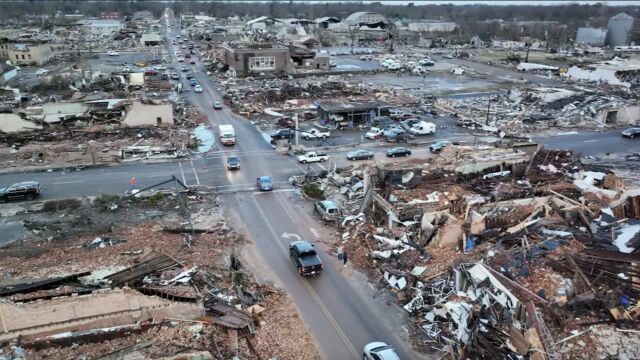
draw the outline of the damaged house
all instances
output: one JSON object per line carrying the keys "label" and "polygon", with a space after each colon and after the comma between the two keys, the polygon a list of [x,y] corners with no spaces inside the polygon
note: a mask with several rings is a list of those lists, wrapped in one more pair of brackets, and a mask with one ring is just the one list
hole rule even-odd
{"label": "damaged house", "polygon": [[254,74],[255,76],[262,73],[269,74],[280,74],[288,72],[289,54],[289,48],[274,47],[270,44],[252,44],[254,45],[233,47],[226,45],[222,47],[224,51],[223,58],[223,62],[227,68],[235,73],[235,76],[242,77]]}

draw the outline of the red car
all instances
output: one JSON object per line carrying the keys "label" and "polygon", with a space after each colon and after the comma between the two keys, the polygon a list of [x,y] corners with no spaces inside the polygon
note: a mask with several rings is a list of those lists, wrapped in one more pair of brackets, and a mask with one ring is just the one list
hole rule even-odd
{"label": "red car", "polygon": [[145,70],[144,74],[147,75],[156,75],[159,73],[156,70],[152,69],[149,69]]}

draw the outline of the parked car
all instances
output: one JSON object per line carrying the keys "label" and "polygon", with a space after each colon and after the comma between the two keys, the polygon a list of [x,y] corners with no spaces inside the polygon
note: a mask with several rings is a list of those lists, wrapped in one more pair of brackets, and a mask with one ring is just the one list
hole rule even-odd
{"label": "parked car", "polygon": [[314,248],[309,242],[300,240],[292,242],[289,245],[290,258],[298,270],[299,273],[304,276],[312,276],[319,275],[323,269],[323,265],[321,260]]}
{"label": "parked car", "polygon": [[324,131],[314,128],[311,129],[302,131],[302,137],[307,140],[314,139],[325,139],[329,137],[330,135],[330,131]]}
{"label": "parked car", "polygon": [[40,195],[42,191],[40,184],[36,181],[27,181],[13,184],[8,187],[4,188],[0,188],[0,202],[5,202],[9,200],[18,199],[23,198],[27,200],[32,200]]}
{"label": "parked car", "polygon": [[383,342],[372,342],[364,346],[363,351],[363,360],[401,360],[397,354],[393,348]]}
{"label": "parked car", "polygon": [[325,200],[316,202],[314,207],[316,211],[324,221],[334,221],[338,219],[340,213],[338,207],[333,201]]}
{"label": "parked car", "polygon": [[261,176],[256,179],[256,183],[258,190],[263,191],[271,191],[273,188],[273,182],[270,176]]}
{"label": "parked car", "polygon": [[181,69],[182,72],[186,72],[190,69],[185,65],[184,64],[181,68]]}
{"label": "parked car", "polygon": [[229,170],[236,169],[234,170],[238,170],[240,169],[240,165],[239,158],[238,157],[234,155],[230,155],[227,159],[227,169]]}
{"label": "parked car", "polygon": [[389,113],[389,116],[392,118],[400,118],[400,117],[405,115],[406,114],[403,110],[397,109],[391,109]]}
{"label": "parked car", "polygon": [[190,85],[194,87],[197,85],[198,85],[198,81],[195,79],[193,78],[189,80]]}
{"label": "parked car", "polygon": [[411,150],[407,148],[403,147],[393,147],[395,148],[388,149],[386,152],[387,157],[397,157],[402,156],[402,157],[411,155]]}
{"label": "parked car", "polygon": [[122,72],[129,73],[132,71],[131,67],[127,66],[123,67],[123,68]]}
{"label": "parked car", "polygon": [[622,136],[625,137],[630,138],[634,138],[640,136],[640,128],[630,128],[628,129],[627,129],[622,132]]}
{"label": "parked car", "polygon": [[157,75],[158,73],[157,71],[152,68],[151,68],[144,70],[144,75]]}
{"label": "parked car", "polygon": [[422,66],[434,66],[435,64],[436,63],[432,60],[427,58],[420,61],[419,64]]}
{"label": "parked car", "polygon": [[186,79],[189,80],[193,79],[195,77],[192,73],[188,73],[186,74],[185,75]]}
{"label": "parked car", "polygon": [[374,154],[372,151],[364,149],[358,149],[347,153],[347,159],[350,160],[359,160],[372,159],[374,158]]}
{"label": "parked car", "polygon": [[412,138],[412,135],[407,132],[403,130],[398,130],[390,132],[386,137],[386,140],[390,142],[394,142],[398,143],[402,142],[406,142]]}
{"label": "parked car", "polygon": [[109,56],[118,56],[119,54],[118,52],[114,51],[108,51],[107,54]]}
{"label": "parked car", "polygon": [[165,67],[167,66],[162,65],[157,65],[152,67],[154,68],[152,69],[159,71],[168,69]]}
{"label": "parked car", "polygon": [[288,128],[284,129],[280,129],[273,132],[270,135],[272,139],[290,139],[293,134],[295,132]]}
{"label": "parked car", "polygon": [[178,73],[172,73],[171,75],[171,79],[176,80],[178,80],[180,78]]}
{"label": "parked car", "polygon": [[202,93],[203,91],[202,87],[200,85],[196,85],[194,88],[194,91],[197,93]]}
{"label": "parked car", "polygon": [[367,139],[371,139],[373,140],[378,138],[382,136],[383,132],[383,129],[375,127],[372,127],[365,135],[365,136]]}
{"label": "parked car", "polygon": [[222,109],[222,105],[221,103],[216,101],[216,102],[213,103],[213,109],[217,110],[221,110]]}
{"label": "parked car", "polygon": [[184,58],[182,56],[178,56],[177,58],[178,62],[184,62]]}
{"label": "parked car", "polygon": [[430,151],[433,153],[438,153],[442,151],[442,149],[446,147],[447,146],[452,144],[451,142],[446,140],[442,140],[430,145]]}
{"label": "parked car", "polygon": [[330,67],[336,67],[337,65],[335,61],[331,60],[330,61]]}
{"label": "parked car", "polygon": [[408,130],[411,134],[416,135],[430,135],[435,133],[436,131],[436,125],[432,123],[423,121],[419,121],[416,123],[412,124],[410,129]]}
{"label": "parked car", "polygon": [[298,156],[298,161],[301,163],[319,162],[323,162],[329,159],[329,157],[326,153],[322,152],[307,152],[306,154]]}
{"label": "parked car", "polygon": [[41,69],[43,68],[39,69],[35,72],[36,76],[43,76],[48,74],[49,72],[49,70],[45,69]]}
{"label": "parked car", "polygon": [[194,60],[193,57],[190,61],[190,64],[194,65],[195,64],[196,64],[195,58]]}

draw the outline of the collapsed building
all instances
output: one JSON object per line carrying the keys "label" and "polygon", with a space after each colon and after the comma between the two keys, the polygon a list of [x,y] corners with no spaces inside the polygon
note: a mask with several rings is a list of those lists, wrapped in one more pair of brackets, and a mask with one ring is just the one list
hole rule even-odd
{"label": "collapsed building", "polygon": [[514,143],[496,147],[448,146],[434,159],[351,167],[291,180],[294,184],[312,183],[322,190],[325,198],[337,203],[343,218],[334,225],[340,229],[334,247],[338,253],[347,251],[351,261],[381,287],[389,289],[396,302],[410,314],[411,337],[418,349],[450,358],[520,358],[543,359],[580,357],[584,348],[590,348],[597,358],[635,356],[626,343],[639,344],[640,338],[634,334],[640,313],[637,304],[640,289],[634,281],[640,246],[640,221],[637,215],[637,191],[627,189],[613,173],[600,167],[584,164],[570,151],[547,150],[530,143]]}

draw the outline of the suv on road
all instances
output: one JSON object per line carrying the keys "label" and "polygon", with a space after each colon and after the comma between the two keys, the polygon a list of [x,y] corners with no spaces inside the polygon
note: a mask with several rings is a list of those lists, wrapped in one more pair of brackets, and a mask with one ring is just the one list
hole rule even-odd
{"label": "suv on road", "polygon": [[8,187],[4,188],[0,188],[0,202],[5,202],[9,200],[23,198],[27,200],[32,200],[40,195],[42,191],[39,182],[35,181],[27,181],[25,182],[15,183]]}
{"label": "suv on road", "polygon": [[324,221],[334,221],[338,219],[340,213],[338,208],[336,204],[332,201],[325,200],[323,201],[319,201],[315,203],[315,209],[316,211]]}

